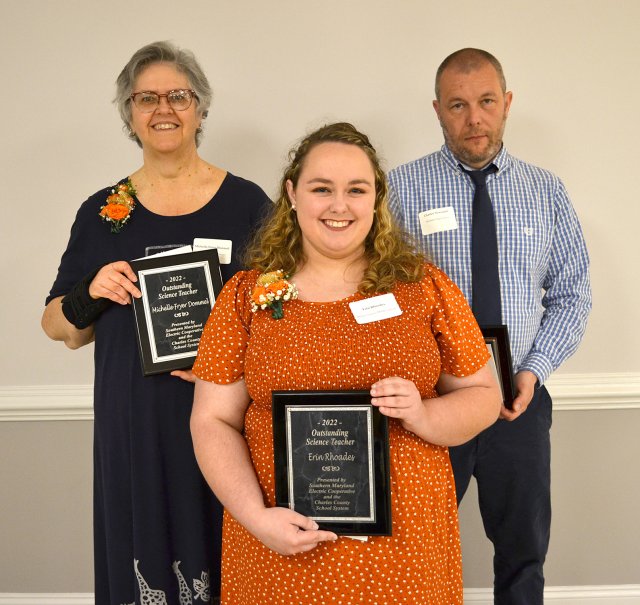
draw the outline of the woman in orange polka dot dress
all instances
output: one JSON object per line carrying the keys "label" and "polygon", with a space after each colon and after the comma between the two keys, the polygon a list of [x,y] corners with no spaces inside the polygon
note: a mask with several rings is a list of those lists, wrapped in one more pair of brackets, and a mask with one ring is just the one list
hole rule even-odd
{"label": "woman in orange polka dot dress", "polygon": [[[394,226],[387,207],[386,182],[374,149],[365,136],[344,122],[323,127],[301,142],[282,180],[281,195],[249,255],[254,270],[236,274],[220,294],[203,335],[194,372],[198,378],[192,420],[194,444],[201,470],[224,507],[222,603],[226,605],[384,604],[396,603],[442,605],[462,604],[462,576],[455,489],[446,446],[463,443],[496,420],[500,406],[500,393],[486,364],[489,356],[475,320],[459,290],[444,274],[415,254]],[[389,419],[392,519],[392,536],[377,536],[361,541],[320,530],[313,520],[287,508],[275,507],[271,391],[276,390],[327,390],[370,390],[372,401]],[[390,291],[402,314],[368,323],[357,323],[349,303],[376,296]],[[282,269],[299,293],[268,308],[254,302],[271,276],[260,275]]]}

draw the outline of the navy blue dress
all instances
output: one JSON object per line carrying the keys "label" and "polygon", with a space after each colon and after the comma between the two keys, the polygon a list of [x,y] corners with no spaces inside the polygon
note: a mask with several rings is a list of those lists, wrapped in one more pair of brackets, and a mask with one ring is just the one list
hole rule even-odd
{"label": "navy blue dress", "polygon": [[[94,537],[96,605],[189,605],[209,602],[220,593],[221,507],[202,477],[195,459],[189,427],[194,385],[166,374],[143,378],[131,306],[112,305],[95,321],[94,448]],[[66,294],[77,282],[94,269],[112,261],[136,259],[175,246],[192,244],[194,237],[232,240],[232,264],[221,265],[223,283],[241,269],[240,254],[270,204],[265,193],[256,185],[229,173],[214,197],[204,207],[191,214],[167,217],[151,213],[138,201],[129,221],[117,235],[97,216],[112,188],[105,188],[89,198],[79,210],[53,286],[47,300]]]}

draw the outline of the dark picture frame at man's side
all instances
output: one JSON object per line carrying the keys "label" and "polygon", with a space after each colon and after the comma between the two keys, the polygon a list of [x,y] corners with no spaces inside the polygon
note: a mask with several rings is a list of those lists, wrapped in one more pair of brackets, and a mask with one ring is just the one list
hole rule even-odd
{"label": "dark picture frame at man's side", "polygon": [[506,325],[496,325],[492,326],[486,326],[481,328],[487,348],[491,356],[489,362],[492,366],[494,374],[498,382],[501,389],[504,405],[507,409],[511,410],[513,406],[513,402],[516,396],[514,377],[510,347],[508,329]]}

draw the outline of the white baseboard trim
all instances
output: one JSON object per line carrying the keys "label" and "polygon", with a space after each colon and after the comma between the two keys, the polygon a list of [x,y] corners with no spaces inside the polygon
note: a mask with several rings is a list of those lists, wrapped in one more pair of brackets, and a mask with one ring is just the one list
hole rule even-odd
{"label": "white baseboard trim", "polygon": [[[545,588],[544,603],[552,603],[572,605],[640,605],[640,585],[619,585],[615,586],[552,587]],[[40,593],[0,593],[0,605],[94,605],[93,593],[56,593],[52,594]],[[476,605],[493,605],[492,589],[475,589],[471,588],[464,591],[464,602],[468,604],[472,603]]]}
{"label": "white baseboard trim", "polygon": [[[571,587],[546,587],[544,593],[544,604],[589,605],[640,605],[640,585],[593,586]],[[470,588],[464,590],[464,603],[478,605],[493,605],[493,594],[492,589],[478,589]]]}
{"label": "white baseboard trim", "polygon": [[93,593],[55,593],[51,594],[43,593],[0,593],[0,605],[94,605],[94,597]]}
{"label": "white baseboard trim", "polygon": [[[0,387],[0,422],[33,421],[52,421],[93,420],[93,385],[45,385],[43,386],[10,386]],[[633,409],[640,409],[640,373],[598,373],[594,374],[556,374],[546,383],[554,401],[554,410],[561,411]]]}

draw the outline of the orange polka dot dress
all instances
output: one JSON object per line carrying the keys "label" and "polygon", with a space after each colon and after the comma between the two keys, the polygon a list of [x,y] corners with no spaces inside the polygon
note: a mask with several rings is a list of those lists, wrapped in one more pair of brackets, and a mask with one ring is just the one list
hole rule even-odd
{"label": "orange polka dot dress", "polygon": [[[258,276],[258,271],[240,272],[228,282],[217,300],[202,337],[194,372],[199,378],[221,384],[233,383],[243,376],[252,400],[245,417],[245,436],[264,497],[271,506],[275,504],[271,404],[271,390],[368,389],[376,380],[395,375],[414,381],[423,397],[436,397],[435,384],[441,372],[463,377],[474,373],[489,360],[485,343],[465,300],[450,278],[429,264],[425,276],[420,283],[397,284],[393,292],[402,311],[400,316],[362,325],[357,324],[347,303],[367,297],[359,292],[346,299],[325,304],[296,300],[284,302],[284,318],[275,321],[269,310],[251,312],[250,295]],[[393,536],[371,537],[366,543],[341,536],[335,543],[322,543],[309,553],[282,557],[261,544],[225,511],[223,535],[222,598],[223,605],[305,605],[408,604],[451,605],[463,602],[461,559],[454,481],[446,448],[429,444],[406,430],[395,419],[389,419]]]}

